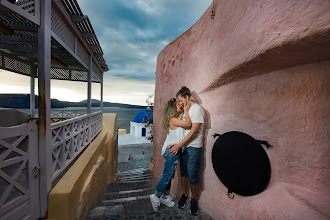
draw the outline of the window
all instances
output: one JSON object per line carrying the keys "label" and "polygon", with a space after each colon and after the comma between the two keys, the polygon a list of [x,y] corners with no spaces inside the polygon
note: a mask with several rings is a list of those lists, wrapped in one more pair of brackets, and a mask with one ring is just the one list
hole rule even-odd
{"label": "window", "polygon": [[146,135],[146,128],[142,128],[142,137],[145,137]]}

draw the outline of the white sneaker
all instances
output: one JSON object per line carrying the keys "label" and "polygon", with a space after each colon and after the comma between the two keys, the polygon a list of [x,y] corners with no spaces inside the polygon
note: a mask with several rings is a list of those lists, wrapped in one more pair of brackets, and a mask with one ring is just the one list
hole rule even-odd
{"label": "white sneaker", "polygon": [[175,203],[176,202],[173,202],[171,197],[169,195],[165,195],[161,197],[160,200],[161,203],[169,207],[174,207]]}
{"label": "white sneaker", "polygon": [[151,202],[152,206],[154,212],[158,212],[158,208],[160,205],[160,198],[158,198],[155,194],[151,194],[150,197]]}

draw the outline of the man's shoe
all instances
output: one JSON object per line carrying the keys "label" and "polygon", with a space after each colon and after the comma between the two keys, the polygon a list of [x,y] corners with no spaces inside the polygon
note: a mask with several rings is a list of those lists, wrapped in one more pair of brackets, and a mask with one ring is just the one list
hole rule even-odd
{"label": "man's shoe", "polygon": [[194,215],[198,215],[199,211],[198,202],[196,200],[192,199],[191,200],[191,214]]}
{"label": "man's shoe", "polygon": [[158,198],[155,194],[151,194],[150,197],[150,199],[152,206],[154,212],[158,212],[158,208],[160,205],[160,198]]}
{"label": "man's shoe", "polygon": [[183,194],[182,195],[178,202],[178,207],[181,209],[183,209],[185,206],[187,199],[187,195]]}
{"label": "man's shoe", "polygon": [[165,195],[160,198],[160,203],[165,205],[169,207],[173,207],[175,204],[176,203],[172,201],[172,199],[169,195]]}

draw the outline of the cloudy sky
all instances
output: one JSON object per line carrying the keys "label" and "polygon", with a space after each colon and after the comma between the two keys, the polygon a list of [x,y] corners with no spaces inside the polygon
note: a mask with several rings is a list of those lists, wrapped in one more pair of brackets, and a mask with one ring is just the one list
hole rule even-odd
{"label": "cloudy sky", "polygon": [[[105,58],[110,70],[104,74],[104,101],[142,105],[146,105],[146,100],[148,96],[154,94],[155,84],[156,61],[158,55],[164,47],[187,30],[197,22],[211,4],[213,0],[98,0],[78,0],[81,9],[89,18],[103,50]],[[51,97],[61,100],[74,101],[80,101],[87,98],[87,83],[73,82],[68,82],[52,80],[51,85]],[[0,78],[2,79],[0,83],[1,93],[29,93],[29,78],[0,70]],[[92,88],[92,98],[100,99],[100,85],[93,83]]]}

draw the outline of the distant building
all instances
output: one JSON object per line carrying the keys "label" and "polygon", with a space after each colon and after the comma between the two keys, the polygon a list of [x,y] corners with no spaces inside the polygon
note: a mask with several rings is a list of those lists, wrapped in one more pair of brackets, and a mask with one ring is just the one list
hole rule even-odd
{"label": "distant building", "polygon": [[137,138],[141,141],[143,142],[148,141],[147,138],[150,135],[151,127],[146,125],[149,120],[153,120],[153,115],[152,111],[151,114],[152,108],[148,107],[147,108],[138,112],[134,118],[130,123],[130,134],[134,135]]}
{"label": "distant building", "polygon": [[146,107],[148,108],[142,110],[137,113],[132,121],[130,121],[130,133],[128,134],[118,136],[118,144],[121,145],[135,144],[146,143],[151,143],[151,141],[147,138],[151,135],[152,125],[147,127],[148,121],[151,122],[153,121],[153,117],[152,108],[154,107]]}

